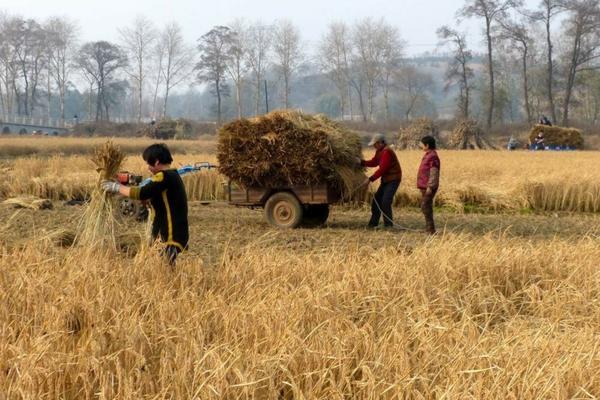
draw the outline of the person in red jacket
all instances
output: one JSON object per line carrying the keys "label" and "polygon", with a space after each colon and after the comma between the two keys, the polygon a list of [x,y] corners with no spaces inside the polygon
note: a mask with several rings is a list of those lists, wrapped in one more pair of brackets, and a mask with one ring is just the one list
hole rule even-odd
{"label": "person in red jacket", "polygon": [[371,218],[367,227],[373,228],[378,226],[383,212],[384,226],[389,227],[393,226],[392,204],[394,196],[400,185],[402,177],[402,172],[400,164],[396,155],[392,149],[387,146],[386,140],[384,134],[375,134],[369,144],[374,147],[376,151],[374,157],[370,160],[360,160],[361,165],[367,167],[379,167],[377,171],[364,183],[368,184],[381,178],[381,182],[372,202],[371,209]]}
{"label": "person in red jacket", "polygon": [[436,151],[436,142],[434,137],[430,136],[426,136],[421,139],[421,147],[425,153],[423,157],[418,171],[417,186],[422,193],[421,208],[425,218],[426,224],[426,232],[432,234],[436,233],[433,215],[433,204],[434,198],[438,190],[439,186],[440,169],[441,163]]}

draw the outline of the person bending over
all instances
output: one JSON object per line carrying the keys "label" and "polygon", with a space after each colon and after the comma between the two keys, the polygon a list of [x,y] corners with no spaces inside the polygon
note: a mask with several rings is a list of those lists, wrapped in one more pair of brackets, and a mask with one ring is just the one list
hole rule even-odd
{"label": "person bending over", "polygon": [[375,134],[369,144],[375,148],[376,152],[374,156],[371,160],[359,160],[361,165],[367,167],[378,167],[377,171],[365,181],[366,185],[381,178],[381,182],[372,202],[371,207],[371,218],[368,224],[368,228],[373,228],[378,226],[382,213],[383,213],[384,226],[391,227],[394,225],[393,220],[392,205],[394,196],[400,185],[402,177],[402,170],[398,159],[394,151],[387,144],[384,134]]}

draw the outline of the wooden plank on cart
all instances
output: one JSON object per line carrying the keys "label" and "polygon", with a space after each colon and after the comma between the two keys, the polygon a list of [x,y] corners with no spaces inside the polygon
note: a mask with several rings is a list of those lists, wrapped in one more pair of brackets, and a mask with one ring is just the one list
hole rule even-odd
{"label": "wooden plank on cart", "polygon": [[328,190],[327,185],[316,185],[312,186],[293,186],[292,190],[298,198],[302,204],[327,204],[329,199],[328,198]]}

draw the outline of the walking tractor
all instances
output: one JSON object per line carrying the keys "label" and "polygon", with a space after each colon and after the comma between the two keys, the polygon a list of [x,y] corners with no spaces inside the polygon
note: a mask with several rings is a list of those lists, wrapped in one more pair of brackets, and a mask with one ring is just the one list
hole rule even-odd
{"label": "walking tractor", "polygon": [[[257,208],[263,208],[266,221],[273,226],[282,228],[311,227],[316,227],[324,225],[328,218],[330,205],[341,200],[341,195],[339,191],[326,184],[307,186],[292,186],[271,188],[261,187],[245,188],[230,181],[225,184],[226,200],[231,205],[240,207]],[[143,221],[147,219],[149,212],[145,203],[128,198],[120,198],[118,209],[121,215]],[[142,175],[137,175],[127,171],[118,172],[116,180],[123,185],[134,185],[143,186],[151,182],[151,178],[143,179]],[[181,177],[204,170],[218,169],[218,167],[207,162],[201,162],[180,167],[177,171]]]}
{"label": "walking tractor", "polygon": [[[118,209],[121,215],[128,217],[134,217],[139,221],[143,221],[147,219],[149,214],[148,209],[145,203],[124,197],[120,199]],[[120,184],[131,186],[144,186],[151,182],[151,178],[143,179],[142,175],[137,175],[127,171],[122,171],[117,174],[116,179]],[[177,169],[177,171],[181,177],[198,172],[202,170],[210,170],[218,167],[207,162],[199,162],[197,163],[183,166]]]}

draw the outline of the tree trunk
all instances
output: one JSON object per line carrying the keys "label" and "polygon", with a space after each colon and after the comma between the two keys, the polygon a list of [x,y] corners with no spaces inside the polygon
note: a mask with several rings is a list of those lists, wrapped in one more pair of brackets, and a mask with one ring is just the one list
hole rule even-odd
{"label": "tree trunk", "polygon": [[289,108],[289,77],[287,73],[285,74],[284,75],[284,108],[287,109]]}
{"label": "tree trunk", "polygon": [[579,26],[575,34],[575,41],[573,45],[573,49],[567,76],[567,81],[565,89],[565,96],[563,106],[562,125],[567,126],[569,122],[569,111],[573,88],[574,87],[577,67],[577,60],[579,59],[579,55],[581,43],[581,35]]}
{"label": "tree trunk", "polygon": [[47,103],[48,101],[47,108],[47,113],[48,123],[50,126],[51,112],[51,82],[50,73],[48,73],[47,80]]}
{"label": "tree trunk", "polygon": [[553,93],[553,84],[554,80],[553,75],[553,60],[552,56],[553,48],[550,29],[550,12],[548,11],[546,22],[546,36],[548,49],[547,53],[548,61],[547,69],[548,67],[547,88],[546,86],[550,113],[552,118],[552,122],[556,123],[557,119]]}
{"label": "tree trunk", "polygon": [[526,46],[523,53],[522,65],[523,71],[523,85],[524,97],[525,107],[527,118],[527,122],[530,123],[532,122],[532,118],[530,105],[529,98],[529,93],[528,74],[527,61],[528,51]]}
{"label": "tree trunk", "polygon": [[375,91],[374,88],[374,84],[370,84],[368,88],[368,97],[369,117],[369,121],[374,121],[374,115],[373,117],[374,111],[374,95]]}
{"label": "tree trunk", "polygon": [[260,76],[257,75],[255,85],[256,92],[255,95],[255,115],[258,116],[259,114],[260,101],[261,89],[260,91],[261,85],[261,81]]}
{"label": "tree trunk", "polygon": [[221,114],[221,102],[220,83],[218,79],[215,82],[217,98],[217,127],[221,126],[222,119]]}
{"label": "tree trunk", "polygon": [[165,98],[164,98],[162,114],[162,118],[166,118],[167,114],[167,108],[169,92],[169,85],[167,82],[165,90]]}
{"label": "tree trunk", "polygon": [[240,78],[236,84],[236,99],[237,111],[238,119],[242,119],[242,113],[241,94],[241,86],[242,84]]}
{"label": "tree trunk", "polygon": [[489,85],[490,96],[487,114],[487,124],[488,130],[492,125],[495,102],[495,84],[494,80],[493,57],[493,53],[491,31],[491,20],[488,18],[486,18],[486,31],[488,54],[488,63]]}
{"label": "tree trunk", "polygon": [[142,94],[142,83],[141,78],[139,82],[138,99],[138,113],[137,120],[138,124],[141,123],[142,115],[142,101],[143,103]]}

